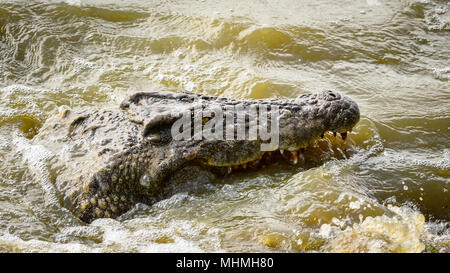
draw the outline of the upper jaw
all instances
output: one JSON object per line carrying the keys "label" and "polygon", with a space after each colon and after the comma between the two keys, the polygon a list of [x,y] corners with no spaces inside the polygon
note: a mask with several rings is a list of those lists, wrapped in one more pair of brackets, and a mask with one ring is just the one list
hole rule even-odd
{"label": "upper jaw", "polygon": [[[359,108],[355,102],[349,98],[338,93],[329,91],[325,91],[314,94],[303,95],[293,100],[274,100],[270,102],[272,106],[278,106],[279,110],[279,144],[272,149],[276,154],[286,157],[285,151],[291,152],[294,163],[296,163],[297,153],[303,149],[309,146],[328,132],[335,134],[340,133],[344,142],[347,136],[347,132],[352,130],[360,118]],[[255,141],[205,141],[201,143],[199,148],[196,153],[196,157],[207,166],[224,167],[247,166],[257,166],[265,157],[273,155],[268,150],[262,150],[260,144],[263,142],[259,139]]]}
{"label": "upper jaw", "polygon": [[317,139],[321,137],[328,132],[335,133],[345,133],[352,130],[359,120],[360,116],[358,105],[351,99],[336,92],[328,91],[325,91],[313,94],[303,95],[293,101],[301,107],[296,111],[287,111],[284,109],[280,109],[280,142],[279,149],[291,151],[295,151],[308,146]]}
{"label": "upper jaw", "polygon": [[349,131],[356,125],[360,118],[360,111],[357,103],[350,98],[345,96],[341,96],[341,98],[337,102],[339,105],[335,108],[329,114],[331,122],[329,127],[329,131],[336,132],[340,133]]}

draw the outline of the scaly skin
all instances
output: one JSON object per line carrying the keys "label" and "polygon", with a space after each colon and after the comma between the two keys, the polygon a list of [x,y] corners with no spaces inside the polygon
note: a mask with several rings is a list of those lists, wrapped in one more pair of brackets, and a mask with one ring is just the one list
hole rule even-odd
{"label": "scaly skin", "polygon": [[239,100],[198,95],[188,93],[142,92],[132,95],[121,104],[120,108],[83,110],[78,112],[68,110],[62,111],[60,116],[49,119],[34,139],[34,143],[43,145],[55,155],[50,161],[50,167],[55,178],[55,185],[61,196],[61,202],[77,217],[86,222],[90,222],[97,218],[117,217],[130,209],[138,202],[150,204],[164,197],[164,188],[168,180],[191,181],[196,178],[202,179],[207,177],[228,175],[236,168],[250,166],[259,166],[261,158],[268,153],[260,150],[261,139],[251,140],[172,140],[170,132],[172,124],[179,118],[183,110],[192,109],[194,100],[202,98],[204,109],[242,104],[246,106],[254,104],[265,104],[270,107],[277,105],[279,109],[280,144],[277,151],[289,151],[296,162],[297,151],[307,146],[328,131],[346,134],[359,120],[359,109],[354,101],[335,92],[327,91],[314,94],[307,94],[294,99]]}

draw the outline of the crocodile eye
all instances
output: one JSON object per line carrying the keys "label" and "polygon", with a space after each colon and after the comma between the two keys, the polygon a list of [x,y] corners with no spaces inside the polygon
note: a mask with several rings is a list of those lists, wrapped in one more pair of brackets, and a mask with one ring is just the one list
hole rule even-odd
{"label": "crocodile eye", "polygon": [[157,133],[147,136],[147,139],[152,142],[156,143],[161,141],[161,137],[160,134]]}

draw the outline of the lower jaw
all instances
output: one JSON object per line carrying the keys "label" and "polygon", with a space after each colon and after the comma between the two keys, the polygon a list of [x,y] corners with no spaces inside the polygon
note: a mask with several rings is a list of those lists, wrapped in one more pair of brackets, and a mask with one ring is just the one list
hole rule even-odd
{"label": "lower jaw", "polygon": [[341,133],[339,138],[336,133],[325,133],[321,138],[315,140],[307,147],[295,149],[291,151],[286,149],[279,149],[262,153],[257,159],[249,160],[251,161],[233,163],[227,166],[215,166],[203,165],[203,167],[213,169],[215,173],[221,174],[226,176],[237,172],[250,172],[248,171],[263,169],[276,163],[287,164],[294,166],[307,167],[311,167],[322,164],[326,161],[333,158],[340,159],[344,159],[349,157],[351,152],[351,139],[347,139],[348,133]]}

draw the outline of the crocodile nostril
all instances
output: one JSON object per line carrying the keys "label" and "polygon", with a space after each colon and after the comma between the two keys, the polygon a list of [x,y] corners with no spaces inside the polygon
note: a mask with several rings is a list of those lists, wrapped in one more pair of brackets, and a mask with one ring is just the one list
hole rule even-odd
{"label": "crocodile nostril", "polygon": [[326,100],[330,101],[337,100],[338,100],[342,97],[339,95],[340,94],[333,91],[329,90],[323,93],[323,98]]}

